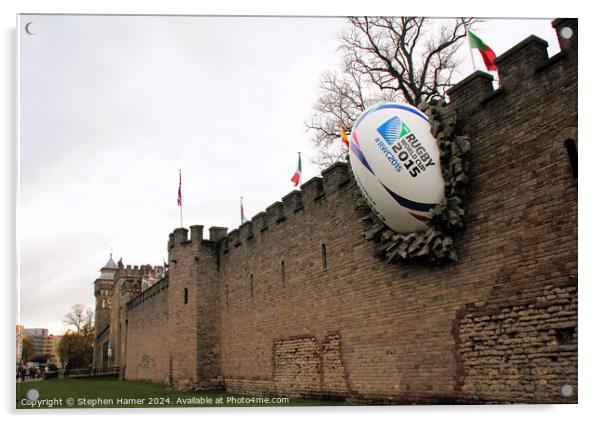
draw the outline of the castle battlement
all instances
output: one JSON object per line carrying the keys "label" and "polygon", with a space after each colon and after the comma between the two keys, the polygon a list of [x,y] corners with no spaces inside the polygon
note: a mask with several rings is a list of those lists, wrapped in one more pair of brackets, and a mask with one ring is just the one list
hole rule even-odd
{"label": "castle battlement", "polygon": [[136,296],[127,302],[126,305],[127,310],[130,311],[146,301],[157,295],[168,288],[169,284],[168,275],[164,278],[157,282],[149,288],[141,292]]}
{"label": "castle battlement", "polygon": [[[495,63],[498,67],[499,82],[500,86],[494,91],[492,83],[493,77],[487,72],[477,71],[457,83],[446,92],[450,98],[450,103],[461,117],[465,117],[473,111],[482,108],[489,102],[496,98],[503,96],[521,96],[521,91],[529,84],[542,82],[541,73],[566,57],[569,52],[576,54],[577,38],[577,19],[557,19],[552,23],[557,32],[561,51],[549,59],[547,49],[549,43],[536,36],[532,35],[497,57]],[[572,34],[571,39],[564,39],[559,32],[566,27],[571,28]]]}
{"label": "castle battlement", "polygon": [[133,277],[135,278],[140,277],[152,270],[156,272],[163,270],[163,266],[154,265],[148,264],[143,265],[129,265],[123,266],[117,269],[115,273],[115,278],[124,277]]}
{"label": "castle battlement", "polygon": [[[541,82],[540,73],[552,67],[566,56],[566,50],[576,46],[577,30],[577,19],[563,19],[555,19],[553,24],[557,32],[566,27],[570,27],[574,33],[568,43],[559,35],[561,51],[550,59],[547,52],[548,43],[540,38],[532,35],[497,57],[496,61],[500,80],[500,87],[494,91],[493,86],[493,75],[483,71],[476,71],[457,83],[447,91],[450,98],[448,105],[453,107],[461,119],[477,109],[483,110],[489,103],[502,96],[521,96],[520,88],[532,82],[537,83]],[[266,208],[238,227],[227,233],[227,228],[213,227],[213,235],[207,241],[220,242],[219,253],[226,254],[233,248],[237,248],[262,235],[266,235],[274,228],[284,224],[288,220],[339,190],[353,179],[349,174],[346,162],[337,162],[322,172],[322,177],[313,177],[298,188],[293,190]],[[169,249],[178,243],[195,242],[202,239],[202,225],[199,232],[189,240],[185,228],[177,228],[170,236]],[[513,95],[513,90],[519,90]]]}
{"label": "castle battlement", "polygon": [[169,250],[180,245],[197,244],[201,241],[210,245],[219,243],[221,253],[227,253],[232,248],[238,247],[259,236],[266,235],[270,230],[283,224],[287,221],[305,210],[310,209],[318,202],[333,194],[347,185],[352,179],[349,174],[347,164],[343,162],[337,162],[322,172],[322,177],[314,177],[301,185],[300,190],[293,190],[284,196],[281,201],[277,201],[236,228],[229,232],[226,227],[213,227],[209,229],[210,234],[208,239],[203,238],[203,225],[194,225],[190,227],[190,238],[188,234],[189,230],[185,228],[177,228],[169,235],[168,246]]}

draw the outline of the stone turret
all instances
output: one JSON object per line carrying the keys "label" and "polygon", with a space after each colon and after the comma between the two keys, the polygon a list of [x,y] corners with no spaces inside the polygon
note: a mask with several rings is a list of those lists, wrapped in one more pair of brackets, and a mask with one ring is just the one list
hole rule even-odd
{"label": "stone turret", "polygon": [[219,387],[218,300],[218,289],[216,241],[226,235],[227,228],[212,228],[211,233],[213,240],[203,240],[203,225],[190,226],[190,238],[186,228],[177,228],[170,234],[168,243],[169,265],[168,314],[168,332],[172,338],[169,343],[171,349],[169,353],[169,383],[177,389],[197,388],[212,389]]}
{"label": "stone turret", "polygon": [[114,261],[111,254],[108,261],[100,270],[100,277],[95,280],[94,284],[95,288],[94,292],[95,296],[95,333],[99,334],[109,325],[110,319],[111,297],[114,280],[118,267]]}
{"label": "stone turret", "polygon": [[[119,268],[112,258],[112,252],[108,261],[100,270],[100,276],[94,282],[95,308],[95,333],[97,337],[108,330],[110,325],[113,288],[115,277]],[[100,345],[95,345],[93,362],[95,367],[107,367],[109,359],[108,354],[108,349]]]}

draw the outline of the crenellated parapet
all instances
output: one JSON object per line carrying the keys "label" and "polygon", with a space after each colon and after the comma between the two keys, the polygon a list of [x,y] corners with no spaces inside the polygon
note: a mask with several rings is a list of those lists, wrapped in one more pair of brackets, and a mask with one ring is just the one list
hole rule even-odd
{"label": "crenellated parapet", "polygon": [[468,114],[476,108],[481,107],[481,103],[493,93],[493,84],[492,86],[493,76],[490,74],[479,70],[457,83],[447,91],[447,93],[456,110],[460,114]]}
{"label": "crenellated parapet", "polygon": [[267,213],[264,211],[257,213],[254,217],[253,215],[252,221],[255,228],[260,232],[266,231],[268,227],[267,220]]}
{"label": "crenellated parapet", "polygon": [[557,32],[561,50],[562,51],[550,58],[547,51],[548,43],[539,37],[532,35],[497,57],[494,63],[498,66],[499,86],[495,91],[493,87],[493,76],[489,73],[478,70],[452,86],[447,92],[451,104],[457,112],[460,119],[467,117],[474,111],[482,109],[487,103],[500,96],[522,96],[522,92],[528,89],[529,84],[541,83],[542,72],[560,62],[568,62],[572,59],[576,59],[577,43],[577,19],[562,18],[554,20],[552,24]]}
{"label": "crenellated parapet", "polygon": [[498,68],[498,72],[501,86],[508,89],[513,88],[521,83],[533,74],[538,67],[545,63],[548,58],[547,48],[548,42],[534,35],[532,35],[502,54],[496,58],[495,62]]}
{"label": "crenellated parapet", "polygon": [[[530,36],[507,51],[499,55],[496,60],[500,85],[495,91],[493,87],[493,76],[488,72],[477,71],[460,81],[448,90],[449,104],[456,114],[453,118],[462,121],[475,112],[482,110],[497,98],[505,97],[505,101],[511,101],[512,96],[521,97],[524,89],[530,84],[538,84],[547,70],[566,60],[571,54],[569,50],[576,47],[577,33],[577,19],[562,18],[554,20],[553,25],[558,34],[562,51],[553,57],[548,57],[547,48],[549,43],[536,36]],[[238,227],[228,232],[227,228],[219,227],[210,228],[209,239],[203,240],[203,226],[192,226],[190,239],[186,228],[178,228],[169,236],[168,249],[189,244],[207,243],[215,247],[220,254],[228,254],[231,250],[252,242],[262,236],[268,236],[271,230],[282,225],[286,225],[287,221],[313,208],[316,203],[326,201],[340,190],[354,184],[346,162],[337,162],[322,172],[322,177],[313,177],[301,185],[299,189],[293,190]],[[566,39],[567,28],[570,28],[571,37]]]}
{"label": "crenellated parapet", "polygon": [[303,209],[302,192],[299,190],[294,190],[282,198],[282,201],[284,210],[284,214],[291,215]]}
{"label": "crenellated parapet", "polygon": [[126,307],[128,312],[150,299],[166,290],[169,285],[169,280],[167,276],[162,279],[149,288],[139,294],[127,302]]}
{"label": "crenellated parapet", "polygon": [[137,277],[142,275],[144,266],[133,265],[126,265],[126,266],[119,270],[117,274],[117,277]]}
{"label": "crenellated parapet", "polygon": [[[346,188],[351,180],[348,170],[348,165],[343,162],[337,162],[322,172],[322,177],[314,177],[301,185],[300,190],[296,189],[288,193],[279,201],[275,202],[262,211],[253,216],[251,220],[245,222],[230,232],[221,227],[214,229],[214,234],[208,241],[219,243],[219,249],[220,253],[226,254],[233,248],[239,247],[261,236],[269,235],[270,230],[285,224],[290,219],[307,210],[313,208],[316,203],[322,201],[328,201],[329,196],[333,195],[338,191]],[[177,239],[181,242],[185,238],[177,238],[171,233],[168,245],[173,246]]]}
{"label": "crenellated parapet", "polygon": [[218,242],[220,241],[227,236],[227,228],[223,227],[216,227],[214,226],[209,228],[209,240],[214,242]]}
{"label": "crenellated parapet", "polygon": [[303,204],[308,204],[310,205],[324,197],[323,179],[319,177],[313,177],[308,181],[302,185],[301,184],[301,189]]}
{"label": "crenellated parapet", "polygon": [[[562,51],[569,54],[576,54],[577,50],[578,36],[578,19],[574,18],[557,18],[552,22],[552,26],[553,26],[557,33],[558,40]],[[571,37],[567,37],[568,34],[563,34],[566,30],[563,28],[569,28],[571,33]]]}
{"label": "crenellated parapet", "polygon": [[266,210],[268,223],[268,227],[273,227],[285,220],[284,213],[283,204],[280,200],[270,205]]}
{"label": "crenellated parapet", "polygon": [[188,228],[177,228],[169,234],[168,245],[168,251],[190,245],[197,245],[201,243],[211,247],[217,247],[221,253],[228,253],[232,248],[236,248],[253,240],[260,236],[269,234],[270,229],[286,224],[287,220],[304,211],[313,207],[316,202],[327,201],[329,196],[334,195],[337,191],[347,188],[352,179],[349,174],[347,163],[337,162],[322,172],[322,177],[314,177],[301,185],[300,189],[296,189],[283,196],[281,200],[275,202],[262,211],[258,213],[249,220],[229,232],[226,227],[209,227],[209,239],[203,239],[203,225],[194,225],[190,227],[190,237]]}

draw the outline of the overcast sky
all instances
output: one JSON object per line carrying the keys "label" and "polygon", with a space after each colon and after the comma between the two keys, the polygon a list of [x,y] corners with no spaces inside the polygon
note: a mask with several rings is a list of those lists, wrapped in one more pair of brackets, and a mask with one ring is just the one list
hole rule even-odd
{"label": "overcast sky", "polygon": [[[64,331],[62,319],[73,303],[93,304],[93,282],[113,249],[115,261],[122,257],[125,264],[162,264],[167,257],[166,245],[169,232],[180,224],[177,203],[178,169],[182,169],[184,227],[196,224],[234,228],[239,224],[239,197],[245,196],[245,215],[250,218],[292,190],[290,179],[295,170],[298,150],[303,154],[303,181],[320,173],[310,161],[313,147],[302,123],[310,117],[321,73],[337,67],[337,35],[346,23],[340,18],[314,18],[169,17],[21,15],[17,30],[19,39],[20,195],[19,209],[20,265],[20,323],[28,327],[47,327],[53,334]],[[548,41],[550,56],[560,49],[549,20],[493,20],[478,25],[478,33],[499,55],[532,33]],[[466,46],[459,78],[473,72]],[[24,26],[35,21],[35,35],[26,34]],[[475,50],[477,67],[484,67]]]}

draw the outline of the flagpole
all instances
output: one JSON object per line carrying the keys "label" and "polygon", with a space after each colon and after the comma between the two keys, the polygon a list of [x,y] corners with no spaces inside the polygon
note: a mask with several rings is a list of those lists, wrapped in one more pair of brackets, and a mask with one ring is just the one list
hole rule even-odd
{"label": "flagpole", "polygon": [[[301,171],[299,182],[299,187],[302,183],[302,173]],[[301,152],[298,152],[299,162],[300,164],[301,162]]]}
{"label": "flagpole", "polygon": [[464,21],[464,25],[466,34],[466,39],[468,44],[471,61],[473,69],[473,73],[474,72],[476,71],[476,67],[474,58],[472,48],[470,45],[469,34],[469,29],[465,22]]}

